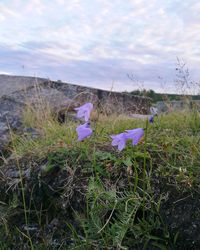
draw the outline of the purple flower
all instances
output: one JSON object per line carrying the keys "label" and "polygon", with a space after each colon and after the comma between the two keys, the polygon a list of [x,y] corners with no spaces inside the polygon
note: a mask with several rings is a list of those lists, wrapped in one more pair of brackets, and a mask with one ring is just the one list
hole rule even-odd
{"label": "purple flower", "polygon": [[74,109],[77,111],[77,118],[84,118],[85,121],[88,122],[90,118],[90,114],[93,108],[93,104],[91,103],[85,103],[85,104],[77,108]]}
{"label": "purple flower", "polygon": [[143,136],[144,134],[144,129],[140,128],[136,128],[138,129],[128,130],[126,130],[126,137],[127,139],[131,139],[132,140],[132,144],[133,146],[137,145]]}
{"label": "purple flower", "polygon": [[121,134],[113,135],[110,137],[113,139],[112,144],[112,146],[118,146],[118,150],[121,151],[125,148],[126,144],[126,139],[127,141],[126,134],[127,133],[119,133]]}
{"label": "purple flower", "polygon": [[151,115],[148,120],[149,120],[150,123],[153,123],[154,121],[154,115]]}
{"label": "purple flower", "polygon": [[76,131],[78,135],[78,141],[81,141],[88,137],[90,137],[92,133],[92,129],[90,128],[90,124],[88,123],[84,123],[86,124],[80,125],[76,128]]}

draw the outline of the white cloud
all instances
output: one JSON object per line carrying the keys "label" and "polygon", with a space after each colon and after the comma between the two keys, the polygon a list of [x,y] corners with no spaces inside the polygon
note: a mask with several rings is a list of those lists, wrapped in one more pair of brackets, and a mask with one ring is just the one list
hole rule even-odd
{"label": "white cloud", "polygon": [[[5,1],[0,4],[0,22],[1,26],[0,33],[1,38],[0,45],[10,49],[13,52],[21,53],[21,59],[24,55],[24,61],[28,63],[28,56],[35,57],[35,63],[41,61],[50,66],[55,63],[61,67],[71,64],[73,60],[73,65],[77,63],[72,70],[77,70],[78,65],[83,67],[82,61],[85,61],[83,70],[87,71],[86,66],[93,67],[98,79],[93,81],[94,85],[102,78],[99,76],[107,74],[108,81],[112,82],[115,74],[118,81],[124,80],[124,76],[120,78],[118,71],[125,75],[131,71],[135,71],[139,74],[138,77],[143,79],[145,74],[148,87],[150,85],[159,74],[164,74],[171,82],[171,77],[166,74],[172,74],[173,67],[177,56],[183,58],[188,62],[188,66],[195,70],[197,69],[200,59],[199,45],[200,39],[200,35],[199,31],[200,27],[200,6],[198,2],[194,0],[183,1],[179,0],[159,1],[161,0],[117,0],[113,2],[105,0],[96,0],[92,1],[88,0],[71,0],[67,1],[59,0],[50,1],[44,0],[32,0],[28,1],[16,0],[11,1]],[[85,81],[92,81],[86,71],[84,76]],[[109,73],[106,69],[109,65],[115,72]],[[106,63],[106,68],[102,65],[95,66],[96,62]],[[67,75],[61,70],[62,76],[67,78]],[[149,72],[147,77],[145,70]],[[109,62],[113,64],[108,65]],[[49,73],[51,78],[51,71]],[[95,79],[95,72],[93,76]]]}
{"label": "white cloud", "polygon": [[13,72],[2,71],[0,71],[0,74],[7,75],[13,74],[11,73]]}

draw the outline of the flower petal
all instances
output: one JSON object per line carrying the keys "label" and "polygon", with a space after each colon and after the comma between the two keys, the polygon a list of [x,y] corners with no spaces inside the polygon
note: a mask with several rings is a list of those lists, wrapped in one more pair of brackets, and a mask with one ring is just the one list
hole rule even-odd
{"label": "flower petal", "polygon": [[127,134],[127,138],[130,139],[132,139],[132,144],[133,146],[137,145],[141,138],[142,138],[144,134],[144,129],[140,128],[139,128],[131,130],[126,130]]}
{"label": "flower petal", "polygon": [[126,144],[126,140],[127,140],[125,133],[119,133],[121,134],[113,135],[111,137],[113,140],[111,144],[113,145],[111,146],[118,146],[118,150],[120,151],[123,150]]}
{"label": "flower petal", "polygon": [[126,144],[126,141],[120,141],[118,145],[118,150],[121,151],[125,148]]}
{"label": "flower petal", "polygon": [[77,111],[77,118],[84,118],[84,119],[86,122],[89,121],[90,117],[90,114],[93,108],[93,104],[91,103],[85,103],[85,104],[79,107],[74,109],[75,110]]}
{"label": "flower petal", "polygon": [[154,115],[151,115],[148,120],[149,120],[150,123],[153,123],[154,121]]}
{"label": "flower petal", "polygon": [[78,141],[81,141],[88,137],[90,137],[92,133],[92,129],[90,127],[88,123],[84,123],[86,124],[80,125],[76,128],[76,131],[78,135]]}

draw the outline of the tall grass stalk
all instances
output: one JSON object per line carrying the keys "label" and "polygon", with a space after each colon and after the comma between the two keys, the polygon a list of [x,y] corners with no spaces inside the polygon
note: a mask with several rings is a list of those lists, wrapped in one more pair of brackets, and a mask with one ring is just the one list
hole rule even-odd
{"label": "tall grass stalk", "polygon": [[[12,149],[14,153],[16,161],[16,164],[19,171],[20,183],[21,187],[22,199],[24,211],[24,215],[26,227],[28,224],[27,207],[26,203],[25,194],[25,190],[23,182],[23,176],[22,169],[21,169],[18,157],[16,148],[15,147],[13,135],[8,121],[7,122],[8,126],[11,140],[12,145]],[[30,244],[31,250],[34,250],[34,248],[30,234],[28,230],[27,231],[27,235],[22,232],[19,229],[19,233],[20,231],[24,237],[25,236],[28,240]]]}
{"label": "tall grass stalk", "polygon": [[146,123],[145,129],[144,144],[144,155],[143,170],[143,186],[142,184],[143,188],[143,219],[145,219],[145,203],[146,197],[145,193],[146,195],[145,189],[146,191],[146,183],[147,179],[146,176],[147,178],[146,169],[146,165],[147,161],[146,163],[147,157],[147,143],[148,129],[149,121],[147,118]]}

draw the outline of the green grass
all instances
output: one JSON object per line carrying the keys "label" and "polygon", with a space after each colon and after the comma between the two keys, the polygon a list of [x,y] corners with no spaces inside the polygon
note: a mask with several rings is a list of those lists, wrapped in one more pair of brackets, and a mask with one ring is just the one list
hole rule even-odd
{"label": "green grass", "polygon": [[[169,183],[182,193],[191,192],[200,185],[200,118],[198,112],[188,113],[172,113],[156,117],[154,124],[149,124],[147,138],[134,147],[129,142],[124,151],[120,152],[111,146],[111,140],[110,135],[120,133],[127,129],[131,129],[146,126],[146,121],[134,120],[124,116],[119,117],[113,116],[108,117],[100,116],[98,121],[92,122],[91,126],[95,129],[92,137],[82,142],[78,142],[75,128],[80,123],[70,122],[61,125],[54,119],[30,119],[30,113],[25,114],[27,126],[33,126],[41,136],[32,140],[29,135],[14,135],[13,145],[16,156],[19,160],[19,164],[25,161],[27,165],[43,166],[41,172],[33,168],[34,181],[39,184],[30,185],[34,190],[26,190],[26,182],[24,181],[28,211],[30,223],[38,223],[43,231],[48,223],[54,218],[60,218],[66,227],[50,233],[52,238],[56,235],[60,240],[60,249],[128,249],[133,246],[137,249],[176,249],[179,232],[171,232],[160,214],[160,208],[166,199],[166,190],[165,183]],[[1,229],[7,227],[8,238],[16,237],[28,245],[29,241],[14,228],[10,226],[8,220]],[[54,249],[51,240],[44,235],[40,243],[34,245],[34,249]],[[156,180],[164,180],[160,191],[156,193]],[[23,207],[21,203],[21,198],[18,191],[19,207]],[[6,203],[11,204],[7,197]],[[40,192],[46,197],[40,197]],[[10,197],[14,196],[16,189]],[[32,240],[34,244],[34,235]]]}
{"label": "green grass", "polygon": [[[190,114],[184,113],[173,113],[156,118],[154,124],[149,126],[147,141],[148,152],[154,164],[161,170],[167,173],[170,171],[174,172],[183,170],[191,174],[198,174],[199,168],[199,159],[200,151],[199,147],[200,133],[200,121],[199,114],[194,112]],[[88,151],[89,160],[95,157],[96,151],[111,152],[116,156],[119,153],[111,147],[111,140],[110,135],[120,133],[127,129],[131,129],[139,127],[145,127],[145,121],[131,119],[121,116],[123,117],[103,117],[97,122],[93,126],[95,129],[93,136],[83,142],[77,142],[77,137],[75,129],[79,123],[71,122],[64,124],[59,124],[56,120],[44,121],[39,130],[41,136],[37,139],[32,140],[27,136],[16,136],[15,141],[16,154],[21,157],[29,155],[37,156],[37,158],[43,158],[49,154],[49,152],[59,150],[59,148],[64,148],[67,150],[77,150],[81,152]],[[142,142],[134,148],[129,144],[127,148],[121,153],[119,158],[124,157],[134,157],[143,153],[144,149],[144,142]]]}

